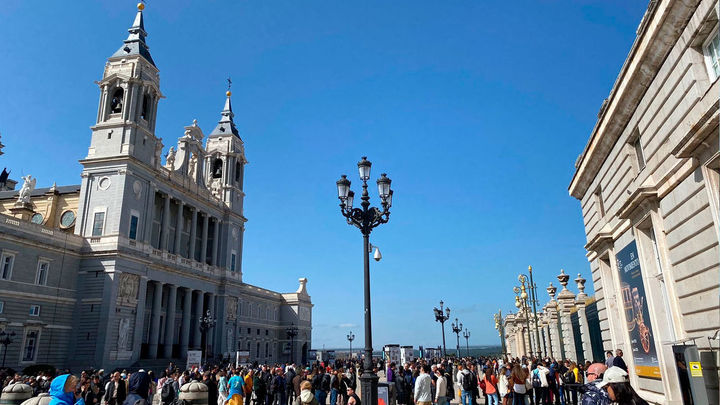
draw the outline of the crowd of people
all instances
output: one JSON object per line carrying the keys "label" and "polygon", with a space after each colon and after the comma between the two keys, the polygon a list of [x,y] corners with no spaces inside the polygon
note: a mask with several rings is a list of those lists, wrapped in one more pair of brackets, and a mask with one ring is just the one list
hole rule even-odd
{"label": "crowd of people", "polygon": [[[319,362],[304,366],[289,364],[235,366],[226,363],[202,368],[183,369],[171,363],[159,375],[141,369],[133,372],[122,370],[107,373],[103,370],[86,370],[75,376],[67,370],[54,373],[41,371],[34,375],[6,374],[0,369],[0,379],[3,387],[16,383],[29,384],[35,396],[47,392],[51,397],[51,405],[181,405],[180,389],[184,384],[195,381],[207,385],[208,405],[362,405],[357,391],[363,363],[352,360],[338,360],[330,364]],[[501,357],[418,359],[402,364],[380,362],[374,370],[384,375],[388,390],[389,405],[448,405],[451,401],[466,405],[526,405],[646,405],[630,385],[627,367],[622,359],[622,352],[618,351],[615,356],[609,351],[607,362],[578,364],[574,362],[532,357],[513,358]]]}

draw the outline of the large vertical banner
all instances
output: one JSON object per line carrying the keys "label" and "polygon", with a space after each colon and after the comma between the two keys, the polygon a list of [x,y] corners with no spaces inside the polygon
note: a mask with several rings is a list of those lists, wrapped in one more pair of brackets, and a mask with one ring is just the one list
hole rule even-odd
{"label": "large vertical banner", "polygon": [[621,285],[621,289],[628,331],[637,375],[645,377],[661,379],[659,365],[647,303],[639,257],[636,242],[633,241],[616,254],[617,262]]}

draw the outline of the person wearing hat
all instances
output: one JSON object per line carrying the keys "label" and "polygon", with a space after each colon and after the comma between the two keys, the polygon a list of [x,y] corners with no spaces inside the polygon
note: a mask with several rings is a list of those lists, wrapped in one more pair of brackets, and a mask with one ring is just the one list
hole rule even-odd
{"label": "person wearing hat", "polygon": [[628,377],[628,373],[620,367],[614,366],[605,371],[602,382],[598,384],[598,388],[603,388],[607,393],[610,400],[614,403],[625,405],[648,405],[648,403],[637,394],[630,384]]}
{"label": "person wearing hat", "polygon": [[583,395],[581,405],[608,405],[610,402],[607,392],[598,386],[602,382],[602,378],[607,368],[605,364],[601,363],[592,363],[587,370],[587,383],[580,387],[579,390]]}
{"label": "person wearing hat", "polygon": [[129,386],[129,393],[123,403],[123,405],[147,405],[151,380],[150,376],[144,371],[131,374],[128,384]]}

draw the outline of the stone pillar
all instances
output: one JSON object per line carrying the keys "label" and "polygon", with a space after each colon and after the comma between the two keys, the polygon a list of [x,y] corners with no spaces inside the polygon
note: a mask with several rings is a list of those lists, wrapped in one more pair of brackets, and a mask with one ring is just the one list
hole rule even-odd
{"label": "stone pillar", "polygon": [[33,397],[33,388],[29,385],[21,383],[13,383],[15,384],[10,384],[2,389],[2,393],[0,403],[4,405],[19,405],[25,401]]}
{"label": "stone pillar", "polygon": [[146,207],[147,207],[146,213],[145,224],[143,229],[144,233],[144,237],[143,239],[146,244],[151,244],[152,240],[152,227],[154,219],[155,209],[155,193],[154,184],[150,182],[147,189]]}
{"label": "stone pillar", "polygon": [[163,356],[166,358],[172,358],[172,350],[174,339],[175,323],[176,301],[177,286],[175,285],[169,284],[168,299],[166,314],[166,318],[164,342],[164,349]]}
{"label": "stone pillar", "polygon": [[205,213],[203,217],[202,242],[201,243],[200,262],[206,263],[207,242],[209,221],[209,214]]}
{"label": "stone pillar", "polygon": [[171,199],[169,194],[166,194],[164,202],[164,207],[162,228],[161,237],[161,250],[168,251],[169,233],[170,211],[170,201]]}
{"label": "stone pillar", "polygon": [[580,273],[578,273],[578,277],[574,280],[578,286],[579,292],[576,298],[575,302],[577,309],[583,352],[585,360],[593,361],[592,345],[591,342],[589,327],[586,314],[586,304],[587,296],[584,292],[586,279],[581,277]]}
{"label": "stone pillar", "polygon": [[[206,335],[207,343],[212,349],[210,352],[214,354],[217,353],[215,342],[214,338],[216,329],[221,328],[220,321],[214,327],[208,330]],[[215,295],[209,291],[207,294],[208,303],[207,310],[210,313],[211,317],[215,317]]]}
{"label": "stone pillar", "polygon": [[218,266],[218,257],[219,235],[219,230],[221,222],[218,218],[214,222],[213,237],[212,256],[211,260],[213,266]]}
{"label": "stone pillar", "polygon": [[567,289],[567,285],[569,277],[562,269],[560,274],[557,277],[563,287],[558,296],[558,305],[560,322],[561,326],[564,352],[565,358],[577,362],[578,358],[575,348],[574,332],[572,327],[571,316],[571,311],[575,304],[575,295]]}
{"label": "stone pillar", "polygon": [[[135,325],[133,339],[133,348],[137,348],[141,347],[144,327],[145,313],[148,281],[147,277],[141,277],[139,278],[138,297],[135,318]],[[130,358],[132,363],[140,359],[140,350],[133,350],[133,356]]]}
{"label": "stone pillar", "polygon": [[193,347],[196,349],[202,349],[202,335],[200,329],[200,319],[203,317],[204,295],[202,291],[197,290],[197,298],[195,308],[195,319],[192,325],[193,333]]}
{"label": "stone pillar", "polygon": [[150,334],[150,338],[148,356],[152,359],[156,359],[158,354],[158,349],[160,329],[160,322],[162,298],[163,283],[156,281],[154,283],[154,293],[151,319]]}
{"label": "stone pillar", "polygon": [[189,259],[196,260],[195,254],[196,246],[197,219],[197,215],[198,213],[196,208],[192,207],[192,216],[190,232],[190,238]]}
{"label": "stone pillar", "polygon": [[563,359],[563,351],[557,324],[558,320],[557,301],[555,300],[556,288],[551,282],[546,289],[551,298],[547,305],[548,321],[549,338],[551,345],[551,354],[553,358],[559,361]]}
{"label": "stone pillar", "polygon": [[174,250],[175,254],[182,256],[181,249],[181,244],[183,228],[183,221],[184,217],[183,214],[184,206],[184,202],[180,200],[178,203],[178,212],[176,224],[176,230],[175,237]]}
{"label": "stone pillar", "polygon": [[189,383],[184,384],[180,389],[179,398],[182,402],[191,405],[216,405],[214,404],[208,404],[208,388],[205,384],[198,382],[194,381]]}
{"label": "stone pillar", "polygon": [[191,317],[192,289],[184,288],[183,303],[182,321],[181,330],[180,357],[185,358],[187,354],[189,348],[190,336],[191,324],[190,326]]}

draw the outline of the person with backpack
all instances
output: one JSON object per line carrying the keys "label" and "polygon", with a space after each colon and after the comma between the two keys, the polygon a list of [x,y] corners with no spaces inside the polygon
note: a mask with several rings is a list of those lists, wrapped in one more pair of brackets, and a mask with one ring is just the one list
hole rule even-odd
{"label": "person with backpack", "polygon": [[166,405],[173,404],[176,398],[176,392],[172,376],[168,376],[163,379],[160,388],[160,400],[161,404]]}
{"label": "person with backpack", "polygon": [[261,371],[253,375],[253,380],[252,378],[253,384],[252,389],[255,397],[254,401],[254,405],[263,405],[265,398],[266,391],[265,380],[263,373],[266,371],[264,366]]}
{"label": "person with backpack", "polygon": [[457,384],[461,391],[461,405],[471,405],[472,387],[472,377],[470,372],[465,368],[463,364],[459,364],[458,367],[459,370],[457,374]]}
{"label": "person with backpack", "polygon": [[436,405],[448,405],[447,394],[448,387],[446,378],[443,376],[441,368],[437,367],[435,371],[436,381],[435,390],[436,388],[435,401]]}
{"label": "person with backpack", "polygon": [[296,374],[294,365],[288,365],[286,368],[285,378],[286,384],[285,390],[287,402],[282,405],[291,405],[294,401],[295,397],[295,393],[293,381],[297,374]]}
{"label": "person with backpack", "polygon": [[542,404],[545,405],[550,405],[549,397],[548,382],[548,377],[550,370],[546,366],[545,361],[541,361],[533,371],[532,376],[532,382],[535,393],[535,404],[538,405]]}
{"label": "person with backpack", "polygon": [[480,382],[480,387],[485,394],[487,399],[486,404],[489,405],[500,405],[498,389],[498,380],[494,372],[493,368],[489,367],[486,370],[483,378]]}

